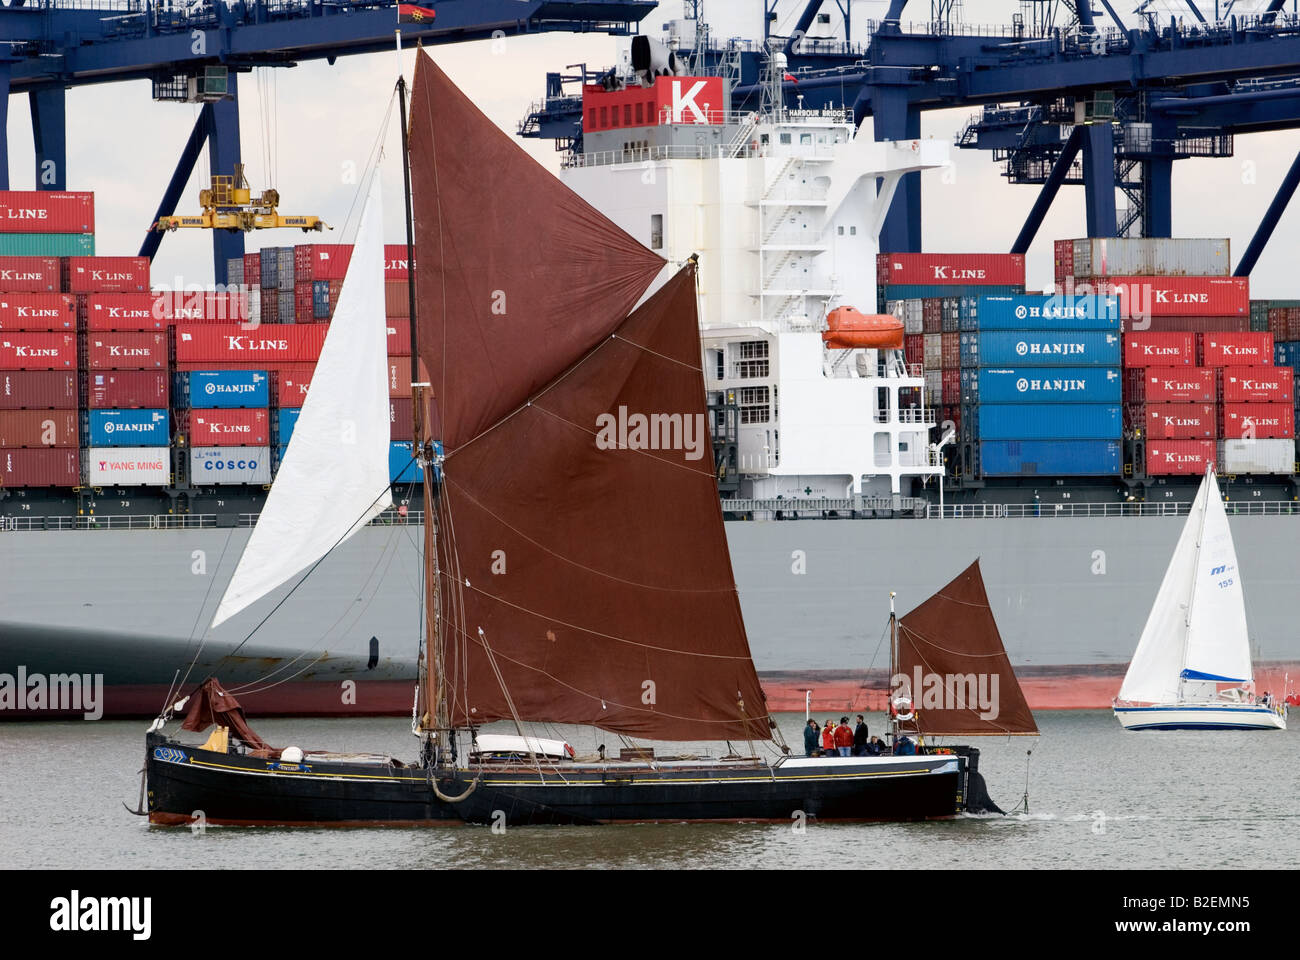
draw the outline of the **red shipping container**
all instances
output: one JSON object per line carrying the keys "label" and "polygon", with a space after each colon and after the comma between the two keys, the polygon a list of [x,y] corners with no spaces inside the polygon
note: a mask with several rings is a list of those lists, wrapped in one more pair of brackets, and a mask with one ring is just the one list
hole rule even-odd
{"label": "red shipping container", "polygon": [[[389,359],[389,391],[390,399],[399,397],[406,398],[412,397],[411,376],[411,364],[409,356]],[[421,379],[426,383],[430,379],[424,363],[421,359],[419,366]]]}
{"label": "red shipping container", "polygon": [[78,409],[77,373],[54,371],[15,371],[11,372],[0,372],[0,409]]}
{"label": "red shipping container", "polygon": [[80,485],[80,451],[75,448],[59,448],[55,449],[17,449],[0,451],[0,485],[13,488],[22,487],[74,487]]}
{"label": "red shipping container", "polygon": [[315,367],[315,364],[289,364],[279,366],[271,371],[272,385],[276,393],[278,407],[300,407],[305,399]]}
{"label": "red shipping container", "polygon": [[942,311],[943,303],[942,298],[924,298],[922,302],[923,333],[942,333]]}
{"label": "red shipping container", "polygon": [[1120,298],[1122,317],[1184,316],[1249,316],[1249,282],[1247,278],[1230,277],[1148,276],[1118,276],[1101,280],[1076,282],[1074,291],[1077,296],[1089,293],[1114,294]]}
{"label": "red shipping container", "polygon": [[7,191],[0,191],[0,233],[35,233],[90,234],[95,233],[94,208],[94,195],[90,192],[42,191]]}
{"label": "red shipping container", "polygon": [[390,440],[409,441],[413,440],[414,425],[413,420],[413,401],[409,398],[390,398]]}
{"label": "red shipping container", "polygon": [[960,368],[943,368],[942,375],[941,403],[947,405],[959,404],[961,399]]}
{"label": "red shipping container", "polygon": [[[400,280],[404,281],[408,280],[409,270],[408,248],[405,244],[387,244],[385,248],[385,280]],[[881,280],[882,284],[888,280]]]}
{"label": "red shipping container", "polygon": [[153,294],[143,293],[123,294],[85,294],[77,296],[79,314],[88,331],[131,331],[166,330],[168,323],[167,319],[155,312],[156,299]]}
{"label": "red shipping container", "polygon": [[270,443],[269,417],[266,409],[207,409],[190,411],[184,428],[189,430],[189,442],[191,446],[264,446]]}
{"label": "red shipping container", "polygon": [[1256,365],[1271,366],[1274,360],[1273,334],[1266,332],[1236,334],[1204,334],[1200,336],[1200,365],[1207,367],[1242,366]]}
{"label": "red shipping container", "polygon": [[352,245],[338,244],[311,244],[311,254],[308,267],[308,273],[304,276],[296,274],[296,280],[341,280],[345,277],[353,249]]}
{"label": "red shipping container", "polygon": [[1215,371],[1211,368],[1189,367],[1149,367],[1141,371],[1142,394],[1133,398],[1153,404],[1164,403],[1214,403],[1217,397]]}
{"label": "red shipping container", "polygon": [[1256,366],[1235,366],[1221,368],[1220,379],[1223,403],[1293,403],[1294,393],[1293,368],[1287,367]]}
{"label": "red shipping container", "polygon": [[385,281],[385,308],[386,316],[390,318],[409,318],[410,314],[409,290],[407,281]]}
{"label": "red shipping container", "polygon": [[0,410],[0,447],[6,448],[25,447],[79,447],[79,416],[76,410]]}
{"label": "red shipping container", "polygon": [[1124,367],[1137,368],[1151,366],[1196,365],[1196,334],[1170,332],[1162,333],[1134,332],[1124,335]]}
{"label": "red shipping container", "polygon": [[409,322],[404,319],[389,319],[387,323],[387,356],[392,357],[409,357],[411,353],[411,342]]}
{"label": "red shipping container", "polygon": [[260,252],[243,254],[244,270],[244,286],[255,291],[260,285]]}
{"label": "red shipping container", "polygon": [[299,323],[314,323],[313,285],[311,281],[296,283],[294,290],[295,312],[295,321]]}
{"label": "red shipping container", "polygon": [[166,333],[148,332],[94,332],[88,334],[86,340],[86,367],[93,370],[110,369],[119,370],[166,369],[168,362],[168,339]]}
{"label": "red shipping container", "polygon": [[316,324],[304,325],[263,323],[252,330],[238,325],[177,325],[175,335],[177,362],[204,361],[255,361],[270,365],[303,362],[313,363],[318,359],[328,327]]}
{"label": "red shipping container", "polygon": [[1122,399],[1125,404],[1143,404],[1145,397],[1145,379],[1146,371],[1142,368],[1125,368],[1122,374]]}
{"label": "red shipping container", "polygon": [[0,333],[0,369],[11,370],[40,370],[77,369],[77,337],[75,333],[20,333]]}
{"label": "red shipping container", "polygon": [[168,375],[166,371],[111,371],[91,373],[88,378],[87,407],[91,409],[134,408],[158,409],[168,406]]}
{"label": "red shipping container", "polygon": [[1025,260],[1022,254],[967,254],[957,253],[935,254],[913,253],[878,254],[878,277],[881,277],[880,264],[884,263],[885,269],[880,283],[920,285],[948,284],[959,285],[1025,285]]}
{"label": "red shipping container", "polygon": [[1155,316],[1137,320],[1124,320],[1125,329],[1133,331],[1141,330],[1155,332],[1249,332],[1251,319],[1247,316],[1217,317],[1172,316],[1170,317]]}
{"label": "red shipping container", "polygon": [[1216,461],[1216,442],[1212,440],[1153,440],[1146,443],[1146,473],[1152,476],[1175,475],[1203,475],[1207,466]]}
{"label": "red shipping container", "polygon": [[1054,259],[1054,281],[1059,285],[1073,274],[1073,250],[1074,244],[1073,240],[1055,240],[1053,245]]}
{"label": "red shipping container", "polygon": [[[941,367],[945,370],[960,370],[960,333],[943,333],[941,343]],[[955,400],[951,402],[959,402]]]}
{"label": "red shipping container", "polygon": [[171,323],[237,323],[244,324],[249,322],[248,293],[241,291],[177,291],[151,294],[155,311]]}
{"label": "red shipping container", "polygon": [[40,257],[6,256],[0,258],[0,291],[13,293],[26,292],[55,293],[61,291],[61,278],[59,258]]}
{"label": "red shipping container", "polygon": [[1143,422],[1146,436],[1151,439],[1214,439],[1217,435],[1217,409],[1214,403],[1196,404],[1152,404],[1145,407]]}
{"label": "red shipping container", "polygon": [[64,258],[64,270],[65,292],[80,293],[109,293],[148,292],[150,288],[150,262],[148,257],[121,257],[76,256]]}
{"label": "red shipping container", "polygon": [[1255,439],[1284,439],[1294,437],[1294,411],[1291,403],[1225,403],[1221,409],[1221,436],[1225,439],[1240,439],[1249,437]]}
{"label": "red shipping container", "polygon": [[1292,314],[1295,308],[1272,308],[1267,311],[1268,323],[1268,331],[1273,334],[1275,341],[1286,341],[1291,339],[1291,332],[1293,328]]}
{"label": "red shipping container", "polygon": [[77,327],[77,312],[75,298],[69,295],[45,293],[0,294],[0,331],[75,331]]}
{"label": "red shipping container", "polygon": [[922,365],[924,357],[924,334],[909,334],[904,336],[904,345],[905,363]]}

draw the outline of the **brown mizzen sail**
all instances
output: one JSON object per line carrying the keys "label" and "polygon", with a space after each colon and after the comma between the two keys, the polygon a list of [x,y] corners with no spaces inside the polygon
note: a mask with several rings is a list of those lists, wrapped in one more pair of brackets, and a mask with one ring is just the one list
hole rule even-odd
{"label": "brown mizzen sail", "polygon": [[633,310],[665,263],[537,165],[471,104],[423,52],[418,57],[412,107],[411,154],[419,267],[417,282],[420,352],[432,377],[432,434],[445,445],[437,550],[444,650],[438,660],[451,720],[456,726],[504,719],[591,724],[623,734],[666,740],[768,739],[769,721],[743,626],[718,503],[700,362],[693,264]]}
{"label": "brown mizzen sail", "polygon": [[925,735],[953,734],[974,735],[1037,734],[1037,727],[1011,666],[990,607],[977,559],[965,571],[898,622],[898,657],[895,681],[904,678],[917,712],[916,727]]}

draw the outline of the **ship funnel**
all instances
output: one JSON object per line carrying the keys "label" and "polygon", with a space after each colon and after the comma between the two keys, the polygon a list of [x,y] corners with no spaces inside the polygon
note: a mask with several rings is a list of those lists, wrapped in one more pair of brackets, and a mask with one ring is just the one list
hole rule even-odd
{"label": "ship funnel", "polygon": [[661,76],[686,76],[686,63],[664,43],[644,35],[637,35],[632,38],[631,51],[631,64],[642,86],[651,86],[655,78]]}

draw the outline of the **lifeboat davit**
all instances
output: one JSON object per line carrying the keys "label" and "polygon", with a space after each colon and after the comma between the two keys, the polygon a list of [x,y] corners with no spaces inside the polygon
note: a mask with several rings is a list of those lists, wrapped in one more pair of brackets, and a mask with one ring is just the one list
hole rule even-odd
{"label": "lifeboat davit", "polygon": [[904,326],[901,320],[891,315],[867,315],[850,306],[843,306],[833,309],[827,316],[828,330],[821,335],[826,347],[833,349],[872,348],[877,349],[903,349]]}

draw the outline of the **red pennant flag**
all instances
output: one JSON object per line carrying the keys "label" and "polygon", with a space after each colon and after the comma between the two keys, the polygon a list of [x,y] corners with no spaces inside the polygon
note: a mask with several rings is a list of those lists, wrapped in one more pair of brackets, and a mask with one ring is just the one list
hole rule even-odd
{"label": "red pennant flag", "polygon": [[783,73],[783,79],[790,82],[797,84],[798,80],[795,76],[788,72]]}
{"label": "red pennant flag", "polygon": [[411,4],[398,4],[399,23],[425,23],[434,19],[436,12],[432,9],[418,6]]}

